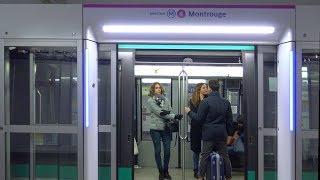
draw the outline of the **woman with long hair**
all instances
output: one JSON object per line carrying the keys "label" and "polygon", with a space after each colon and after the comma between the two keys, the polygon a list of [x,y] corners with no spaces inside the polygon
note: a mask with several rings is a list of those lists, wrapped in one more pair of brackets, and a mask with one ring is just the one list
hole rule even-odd
{"label": "woman with long hair", "polygon": [[[150,130],[150,134],[153,142],[154,148],[155,158],[158,170],[159,170],[159,180],[166,179],[172,179],[168,171],[170,156],[170,148],[172,137],[172,132],[165,130],[165,121],[168,119],[176,119],[181,120],[183,115],[174,114],[169,100],[164,96],[164,90],[162,86],[159,82],[156,82],[151,85],[149,92],[149,98],[147,102],[147,107],[150,113],[149,124]],[[164,161],[162,167],[161,154],[161,142],[162,140],[164,151]]]}
{"label": "woman with long hair", "polygon": [[[198,178],[199,159],[199,155],[201,151],[201,141],[202,131],[202,127],[193,120],[191,120],[191,128],[190,132],[191,138],[191,149],[193,152],[193,162],[194,178]],[[195,89],[189,102],[189,106],[191,111],[197,113],[200,102],[206,97],[208,93],[208,89],[206,84],[204,83],[198,83]]]}

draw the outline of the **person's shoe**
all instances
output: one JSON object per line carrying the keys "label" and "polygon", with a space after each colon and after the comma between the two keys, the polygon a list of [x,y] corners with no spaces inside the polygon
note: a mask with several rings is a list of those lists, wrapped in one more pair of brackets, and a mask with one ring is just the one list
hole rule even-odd
{"label": "person's shoe", "polygon": [[196,169],[194,169],[194,178],[198,179],[199,178],[198,174],[198,170]]}
{"label": "person's shoe", "polygon": [[159,180],[164,180],[165,178],[165,173],[163,171],[159,171]]}
{"label": "person's shoe", "polygon": [[166,179],[171,180],[172,178],[169,174],[168,170],[167,172],[166,170],[164,173],[164,179]]}
{"label": "person's shoe", "polygon": [[205,178],[198,176],[198,180],[205,180]]}

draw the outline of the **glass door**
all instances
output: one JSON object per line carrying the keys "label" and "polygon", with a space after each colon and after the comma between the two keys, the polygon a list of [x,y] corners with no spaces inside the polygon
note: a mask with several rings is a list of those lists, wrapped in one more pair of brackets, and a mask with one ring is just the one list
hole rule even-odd
{"label": "glass door", "polygon": [[81,107],[78,100],[81,93],[78,78],[79,67],[78,60],[81,55],[77,49],[81,49],[81,41],[59,42],[47,42],[39,41],[17,42],[8,40],[4,45],[5,83],[5,124],[7,128],[5,131],[6,143],[6,179],[82,179],[82,173],[83,171],[81,163],[82,155],[82,128]]}
{"label": "glass door", "polygon": [[258,111],[258,147],[259,151],[258,158],[258,180],[277,180],[277,58],[276,47],[272,46],[259,46],[258,49],[258,101],[259,110]]}
{"label": "glass door", "polygon": [[97,70],[98,102],[98,180],[113,180],[117,179],[117,162],[116,158],[117,156],[116,133],[116,126],[117,122],[116,119],[117,90],[117,63],[116,46],[113,44],[98,44]]}
{"label": "glass door", "polygon": [[300,97],[298,103],[298,110],[296,132],[297,130],[296,141],[296,151],[297,161],[296,168],[297,176],[296,176],[298,180],[314,180],[318,179],[318,171],[317,171],[319,163],[318,160],[319,138],[319,76],[320,48],[319,43],[297,43],[297,51],[298,75],[297,82],[298,86],[297,97]]}

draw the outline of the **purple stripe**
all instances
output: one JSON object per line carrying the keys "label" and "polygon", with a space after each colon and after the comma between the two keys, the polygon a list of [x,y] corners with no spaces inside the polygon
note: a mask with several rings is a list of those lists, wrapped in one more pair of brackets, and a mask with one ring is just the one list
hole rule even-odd
{"label": "purple stripe", "polygon": [[244,8],[265,9],[295,9],[295,5],[289,4],[268,4],[264,5],[252,4],[205,4],[84,4],[83,6],[86,8]]}

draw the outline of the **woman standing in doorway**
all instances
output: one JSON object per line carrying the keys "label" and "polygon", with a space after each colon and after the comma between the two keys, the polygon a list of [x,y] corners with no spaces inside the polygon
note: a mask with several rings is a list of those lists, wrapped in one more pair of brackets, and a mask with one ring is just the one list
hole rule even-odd
{"label": "woman standing in doorway", "polygon": [[[198,124],[194,122],[196,121],[191,120],[191,129],[190,133],[191,137],[191,149],[193,152],[193,163],[194,177],[197,178],[198,178],[199,157],[199,155],[201,151],[201,145],[202,127]],[[208,92],[207,85],[204,83],[198,83],[196,86],[195,91],[194,91],[190,100],[189,103],[190,110],[196,113],[197,113],[200,102],[207,96]]]}
{"label": "woman standing in doorway", "polygon": [[[149,122],[150,132],[154,147],[155,158],[158,170],[159,170],[159,180],[167,179],[171,179],[171,176],[169,174],[168,169],[170,157],[170,149],[172,137],[172,132],[165,130],[165,123],[166,119],[176,119],[181,120],[183,115],[178,115],[174,114],[172,108],[168,99],[164,95],[164,90],[162,86],[159,82],[156,82],[151,85],[149,92],[150,97],[147,102],[148,107],[150,114]],[[162,167],[161,154],[161,142],[162,140],[164,151],[164,161]]]}

